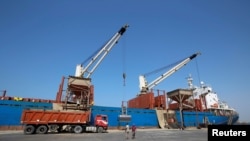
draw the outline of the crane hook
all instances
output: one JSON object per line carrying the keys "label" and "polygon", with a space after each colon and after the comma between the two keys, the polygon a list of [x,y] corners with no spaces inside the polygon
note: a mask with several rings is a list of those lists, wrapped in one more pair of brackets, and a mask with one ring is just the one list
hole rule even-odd
{"label": "crane hook", "polygon": [[124,87],[125,85],[126,73],[123,73]]}

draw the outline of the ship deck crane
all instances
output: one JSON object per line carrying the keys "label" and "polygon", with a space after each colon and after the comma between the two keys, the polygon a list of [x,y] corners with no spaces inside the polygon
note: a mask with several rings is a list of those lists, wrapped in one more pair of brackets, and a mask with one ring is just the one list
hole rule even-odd
{"label": "ship deck crane", "polygon": [[[113,35],[111,39],[103,46],[92,55],[86,59],[83,63],[77,65],[76,67],[76,71],[75,76],[78,77],[86,78],[90,78],[93,73],[98,66],[103,60],[105,57],[114,46],[114,45],[118,43],[118,41],[120,38],[124,33],[129,26],[127,24],[122,27],[121,27],[119,31]],[[83,64],[87,62],[88,60],[89,62],[84,68]]]}
{"label": "ship deck crane", "polygon": [[[68,79],[66,94],[65,99],[62,99],[64,90],[63,91],[64,79],[65,79],[63,76],[61,83],[59,87],[59,90],[57,94],[56,101],[59,102],[65,101],[65,103],[64,108],[69,109],[71,109],[69,104],[67,103],[72,103],[77,104],[77,108],[80,107],[85,107],[82,109],[88,109],[94,102],[94,87],[91,83],[91,78],[90,78],[93,73],[103,60],[105,57],[118,41],[125,32],[129,25],[126,24],[120,28],[118,32],[117,32],[112,36],[110,40],[99,49],[95,52],[82,63],[77,65],[76,67],[75,76],[70,76],[66,79]],[[88,62],[89,60],[89,62],[84,68],[83,65]]]}
{"label": "ship deck crane", "polygon": [[[153,82],[148,83],[145,77],[147,75],[145,74],[139,76],[139,83],[140,83],[139,85],[141,94],[145,94],[151,89],[157,85],[171,75],[184,66],[188,63],[198,55],[200,55],[199,51],[198,53],[196,53],[176,63],[178,64],[176,65],[169,70],[158,77],[152,81]],[[161,70],[166,68],[166,65],[165,67],[158,69],[152,72],[146,74],[148,74],[150,74],[157,71],[157,72]]]}

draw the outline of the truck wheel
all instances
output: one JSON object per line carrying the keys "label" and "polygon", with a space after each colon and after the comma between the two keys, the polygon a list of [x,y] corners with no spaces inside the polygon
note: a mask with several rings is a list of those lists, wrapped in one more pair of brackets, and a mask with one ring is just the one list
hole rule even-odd
{"label": "truck wheel", "polygon": [[98,127],[97,132],[99,133],[103,133],[103,127]]}
{"label": "truck wheel", "polygon": [[73,130],[75,134],[76,133],[79,134],[80,132],[81,134],[83,130],[82,126],[78,125],[76,126],[75,126]]}
{"label": "truck wheel", "polygon": [[49,126],[49,130],[52,132],[57,132],[59,127],[58,125],[54,124],[50,125]]}
{"label": "truck wheel", "polygon": [[47,133],[48,129],[49,128],[45,125],[43,125],[39,126],[36,130],[36,133],[39,134],[43,134]]}
{"label": "truck wheel", "polygon": [[24,128],[24,134],[28,135],[29,134],[34,134],[35,130],[35,127],[32,125],[26,125]]}

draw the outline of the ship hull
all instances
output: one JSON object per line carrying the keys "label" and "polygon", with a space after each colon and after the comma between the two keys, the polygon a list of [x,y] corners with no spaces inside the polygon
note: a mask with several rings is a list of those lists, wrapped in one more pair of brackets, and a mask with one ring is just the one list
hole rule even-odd
{"label": "ship hull", "polygon": [[53,109],[53,105],[52,103],[44,102],[34,102],[24,101],[6,100],[0,100],[0,130],[17,130],[22,129],[20,122],[22,111],[25,109],[49,109],[47,110]]}
{"label": "ship hull", "polygon": [[[132,124],[136,124],[138,127],[145,128],[159,128],[161,122],[167,125],[167,121],[166,117],[162,119],[159,119],[159,115],[157,114],[157,110],[151,109],[127,108],[127,114],[131,116],[131,120],[126,122],[122,121],[119,121],[118,117],[121,115],[121,107],[116,107],[96,106],[92,106],[91,111],[91,116],[93,117],[98,114],[104,114],[108,115],[109,119],[109,129],[115,128],[115,129],[123,127],[128,122]],[[0,130],[15,130],[22,129],[22,126],[20,122],[21,116],[23,109],[38,109],[53,110],[53,103],[45,102],[28,102],[24,101],[4,100],[0,100]],[[229,118],[228,116],[222,116],[216,115],[210,112],[202,112],[188,111],[184,111],[180,114],[181,113],[177,110],[174,111],[175,125],[171,127],[174,128],[179,127],[182,123],[186,127],[195,127],[200,126],[204,124],[204,117],[207,117],[208,123],[213,124],[228,124]],[[235,124],[240,116],[236,115],[232,119],[231,117],[232,122],[230,123]],[[181,114],[182,115],[183,118],[181,118]],[[167,110],[162,110],[165,111]]]}
{"label": "ship hull", "polygon": [[[200,127],[205,127],[208,125],[231,125],[235,124],[238,120],[239,119],[239,115],[238,114],[230,115],[232,116],[222,115],[217,115],[213,112],[207,111],[208,112],[202,111],[204,112],[198,111],[185,111],[183,112],[175,111],[178,124],[181,125],[183,124],[184,127],[193,127],[191,126]],[[181,118],[182,117],[184,118]]]}

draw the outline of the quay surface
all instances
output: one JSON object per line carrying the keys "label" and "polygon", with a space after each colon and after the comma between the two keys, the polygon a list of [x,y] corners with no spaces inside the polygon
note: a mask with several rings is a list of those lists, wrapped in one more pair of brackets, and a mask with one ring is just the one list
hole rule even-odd
{"label": "quay surface", "polygon": [[131,131],[130,134],[130,138],[128,139],[125,138],[125,134],[124,130],[111,130],[110,129],[108,133],[83,133],[79,134],[71,133],[59,133],[61,134],[56,133],[40,134],[29,135],[25,135],[24,136],[23,131],[19,130],[15,131],[11,130],[12,131],[0,131],[0,141],[7,141],[5,140],[12,141],[42,141],[46,140],[50,141],[73,141],[71,140],[78,141],[86,140],[91,141],[123,141],[127,140],[140,141],[146,141],[144,140],[151,141],[207,141],[208,139],[207,134],[207,130],[206,128],[202,129],[190,128],[188,129],[183,130],[173,129],[137,129],[136,135],[136,139],[131,139]]}

